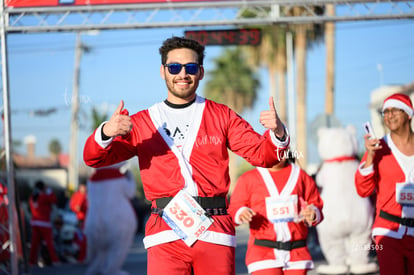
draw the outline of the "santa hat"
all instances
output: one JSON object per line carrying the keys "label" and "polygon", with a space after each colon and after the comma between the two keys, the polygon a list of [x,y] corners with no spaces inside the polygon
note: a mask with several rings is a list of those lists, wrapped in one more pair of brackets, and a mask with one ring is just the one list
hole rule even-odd
{"label": "santa hat", "polygon": [[384,100],[382,111],[386,110],[384,109],[395,107],[393,108],[398,108],[406,112],[410,118],[413,116],[414,112],[412,102],[409,96],[400,93],[396,93],[388,97]]}

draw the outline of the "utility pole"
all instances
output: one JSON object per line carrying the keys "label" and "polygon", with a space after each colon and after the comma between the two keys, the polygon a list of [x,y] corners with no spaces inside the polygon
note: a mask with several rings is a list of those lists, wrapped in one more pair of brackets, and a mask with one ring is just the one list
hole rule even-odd
{"label": "utility pole", "polygon": [[290,146],[291,150],[296,150],[297,143],[296,132],[296,114],[295,110],[296,102],[295,96],[294,75],[294,69],[293,40],[293,36],[290,31],[286,33],[286,51],[287,65],[288,87],[288,121],[290,138],[291,138],[290,142]]}
{"label": "utility pole", "polygon": [[79,31],[77,34],[75,50],[74,74],[73,83],[73,90],[71,100],[71,118],[70,141],[69,164],[68,170],[69,176],[69,190],[75,190],[78,186],[79,181],[78,174],[78,139],[79,123],[78,119],[79,109],[79,97],[80,75],[80,64],[83,48],[81,38],[81,34]]}
{"label": "utility pole", "polygon": [[[325,33],[326,55],[326,74],[325,111],[327,115],[334,115],[334,104],[335,82],[335,22],[327,22],[325,25]],[[335,4],[326,4],[326,11],[328,16],[335,16]]]}

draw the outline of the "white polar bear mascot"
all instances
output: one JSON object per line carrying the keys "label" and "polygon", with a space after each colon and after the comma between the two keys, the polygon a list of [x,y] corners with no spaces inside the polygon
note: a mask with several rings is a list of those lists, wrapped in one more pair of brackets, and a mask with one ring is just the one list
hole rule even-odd
{"label": "white polar bear mascot", "polygon": [[137,221],[135,213],[130,200],[136,195],[136,184],[131,173],[129,171],[122,173],[120,169],[124,163],[97,169],[90,177],[87,184],[88,210],[85,223],[85,233],[87,237],[87,247],[88,252],[87,259],[88,267],[86,273],[88,275],[126,275],[130,273],[121,270],[123,264],[127,256],[133,242],[137,227]]}
{"label": "white polar bear mascot", "polygon": [[374,210],[370,198],[362,198],[357,194],[354,182],[354,176],[359,164],[357,157],[357,150],[356,129],[352,125],[345,128],[318,128],[318,150],[322,164],[316,175],[316,183],[321,189],[321,196],[324,202],[324,221],[316,227],[321,248],[328,264],[319,266],[316,271],[320,274],[345,274],[349,272],[353,274],[366,274],[378,272],[377,264],[369,261],[369,253],[372,249],[370,236]]}

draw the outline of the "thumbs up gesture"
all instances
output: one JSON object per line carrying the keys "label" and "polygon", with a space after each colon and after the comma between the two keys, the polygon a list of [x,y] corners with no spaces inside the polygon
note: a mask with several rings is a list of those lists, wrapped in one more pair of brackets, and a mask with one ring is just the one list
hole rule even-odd
{"label": "thumbs up gesture", "polygon": [[124,103],[122,99],[121,101],[117,108],[108,122],[105,123],[103,127],[103,134],[109,137],[114,137],[127,134],[132,130],[132,124],[131,119],[127,110],[122,108],[124,108]]}
{"label": "thumbs up gesture", "polygon": [[261,112],[260,117],[260,122],[264,127],[269,129],[273,131],[277,137],[282,138],[285,134],[285,130],[283,124],[280,119],[277,113],[276,109],[274,105],[273,97],[269,97],[269,110],[263,111]]}

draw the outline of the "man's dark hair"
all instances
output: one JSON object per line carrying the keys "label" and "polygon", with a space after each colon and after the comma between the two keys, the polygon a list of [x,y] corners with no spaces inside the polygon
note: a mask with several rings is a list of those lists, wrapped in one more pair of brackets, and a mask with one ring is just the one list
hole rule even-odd
{"label": "man's dark hair", "polygon": [[42,180],[38,180],[34,183],[36,184],[34,185],[36,189],[40,190],[44,190],[45,188],[45,184]]}
{"label": "man's dark hair", "polygon": [[38,198],[40,193],[45,190],[45,185],[43,181],[41,180],[37,180],[34,185],[34,188],[32,192],[32,198],[34,202],[36,202]]}
{"label": "man's dark hair", "polygon": [[204,49],[205,49],[203,45],[202,45],[198,42],[194,40],[189,39],[182,37],[178,37],[174,36],[170,38],[169,38],[164,41],[162,45],[159,49],[159,53],[161,54],[161,61],[164,66],[166,64],[167,56],[170,51],[175,49],[186,48],[193,50],[197,53],[198,57],[198,63],[199,65],[203,65],[204,55],[205,57]]}

